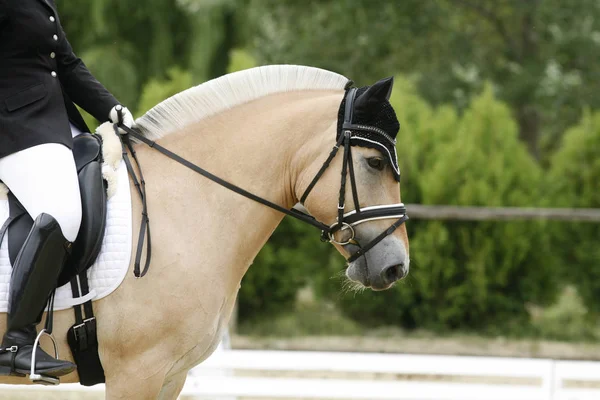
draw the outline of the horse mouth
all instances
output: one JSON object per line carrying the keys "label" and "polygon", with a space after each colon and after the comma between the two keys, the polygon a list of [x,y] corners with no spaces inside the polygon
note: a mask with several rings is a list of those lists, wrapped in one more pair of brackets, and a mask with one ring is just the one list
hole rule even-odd
{"label": "horse mouth", "polygon": [[380,291],[384,291],[389,289],[395,285],[395,282],[394,282],[383,286],[384,287],[376,287],[370,286],[369,288],[373,291],[377,292]]}
{"label": "horse mouth", "polygon": [[346,273],[346,277],[350,283],[351,289],[354,289],[358,291],[366,289],[370,289],[375,292],[384,291],[389,289],[396,284],[394,282],[383,284],[372,284],[368,278],[368,277],[364,280],[358,279],[350,275],[347,268]]}
{"label": "horse mouth", "polygon": [[390,289],[397,282],[405,278],[408,273],[408,268],[405,268],[403,263],[396,264],[376,269],[379,272],[370,271],[364,262],[355,262],[348,265],[348,266],[345,272],[346,277],[356,289],[370,289],[374,291],[384,291]]}

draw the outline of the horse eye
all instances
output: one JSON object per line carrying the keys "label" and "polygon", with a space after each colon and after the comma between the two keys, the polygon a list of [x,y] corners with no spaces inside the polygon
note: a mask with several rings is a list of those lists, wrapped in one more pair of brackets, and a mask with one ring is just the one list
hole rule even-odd
{"label": "horse eye", "polygon": [[385,165],[385,161],[383,158],[379,157],[372,157],[367,159],[369,166],[380,171],[384,169]]}

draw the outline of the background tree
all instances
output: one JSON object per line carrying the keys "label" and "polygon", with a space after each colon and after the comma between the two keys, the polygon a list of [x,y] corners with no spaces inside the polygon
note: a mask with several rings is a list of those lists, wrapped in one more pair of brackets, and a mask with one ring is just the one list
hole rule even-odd
{"label": "background tree", "polygon": [[374,6],[370,0],[332,0],[299,2],[291,0],[250,0],[250,15],[257,34],[254,47],[260,62],[277,63],[303,63],[335,70],[365,84],[397,71],[416,76],[419,92],[432,104],[452,103],[461,111],[468,103],[470,98],[480,92],[485,81],[491,81],[500,98],[508,102],[519,125],[520,136],[534,156],[540,157],[540,149],[552,149],[561,133],[578,119],[583,105],[599,106],[600,67],[596,61],[600,55],[600,3],[594,0],[502,0],[440,0],[435,2],[414,0],[381,0]]}
{"label": "background tree", "polygon": [[[548,204],[557,207],[569,207],[600,208],[600,113],[586,110],[579,124],[566,132],[560,144],[560,148],[552,159],[551,168],[547,178]],[[600,225],[592,223],[553,223],[551,233],[553,253],[563,262],[564,279],[576,285],[588,308],[597,313],[600,312]]]}
{"label": "background tree", "polygon": [[[555,299],[558,285],[557,264],[547,257],[549,245],[543,224],[532,222],[471,222],[409,221],[411,245],[411,272],[404,283],[385,293],[364,292],[359,296],[332,296],[349,315],[366,324],[396,324],[407,328],[426,327],[434,329],[473,329],[493,331],[500,325],[506,333],[510,326],[526,325],[529,317],[526,305],[530,303],[547,304]],[[519,140],[517,126],[508,108],[494,97],[489,86],[479,96],[474,98],[461,117],[449,108],[433,110],[411,92],[411,87],[399,79],[391,99],[403,129],[399,137],[398,149],[401,169],[406,177],[402,192],[404,201],[428,204],[482,205],[491,206],[519,206],[539,204],[541,185],[541,169]]]}
{"label": "background tree", "polygon": [[176,0],[151,0],[140,2],[109,0],[99,0],[91,2],[59,2],[59,10],[66,34],[78,54],[103,84],[122,102],[135,110],[142,86],[151,78],[164,77],[171,66],[187,68],[189,60],[189,39],[193,20],[184,11]]}

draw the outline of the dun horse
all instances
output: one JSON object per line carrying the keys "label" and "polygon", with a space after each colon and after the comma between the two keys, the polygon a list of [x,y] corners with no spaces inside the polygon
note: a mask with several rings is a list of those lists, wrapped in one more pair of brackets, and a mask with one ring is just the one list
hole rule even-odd
{"label": "dun horse", "polygon": [[[397,130],[397,120],[387,100],[392,86],[391,78],[356,92],[351,102],[345,98],[348,79],[338,74],[314,68],[293,66],[268,66],[230,74],[180,93],[156,106],[137,121],[141,134],[220,177],[289,210],[300,201],[315,176],[322,172],[304,202],[304,206],[316,220],[328,226],[338,226],[341,175],[346,169],[344,147],[352,148],[349,172],[342,180],[348,183],[342,191],[347,201],[340,206],[344,214],[350,213],[358,206],[376,213],[359,224],[343,223],[332,236],[334,245],[344,257],[349,258],[371,241],[372,248],[351,261],[346,272],[349,279],[375,290],[386,289],[409,272],[408,240],[403,220],[391,230],[392,218],[376,211],[400,203],[399,175],[393,143],[396,133],[377,126],[380,122]],[[142,143],[135,145],[144,172],[153,239],[152,265],[145,278],[135,279],[131,271],[120,287],[109,296],[94,303],[98,323],[99,353],[105,370],[107,399],[176,399],[182,388],[189,370],[204,360],[214,351],[229,320],[242,279],[257,254],[282,219],[283,214],[224,188],[205,178]],[[321,168],[342,133],[342,121],[349,111],[363,125],[362,143],[353,136],[359,131],[348,132],[350,142],[338,141],[338,151],[328,168]],[[54,330],[62,357],[71,355],[64,334],[74,321],[72,310],[55,312]],[[140,201],[133,195],[134,228],[140,221]],[[0,383],[26,383],[23,378],[3,378]],[[61,382],[78,382],[77,374],[62,377]],[[0,332],[5,330],[5,316],[0,316]],[[386,148],[375,142],[389,140]]]}

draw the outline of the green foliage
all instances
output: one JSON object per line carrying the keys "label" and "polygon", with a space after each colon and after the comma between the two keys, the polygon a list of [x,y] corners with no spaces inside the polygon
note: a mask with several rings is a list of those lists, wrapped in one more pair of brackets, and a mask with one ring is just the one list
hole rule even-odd
{"label": "green foliage", "polygon": [[192,34],[190,41],[190,45],[193,50],[190,54],[190,67],[196,80],[201,82],[218,77],[226,73],[226,69],[229,63],[229,59],[230,51],[235,44],[234,39],[235,32],[234,27],[233,12],[228,2],[218,1],[206,4],[190,14],[193,21]]}
{"label": "green foliage", "polygon": [[600,71],[597,60],[600,55],[600,4],[595,0],[496,1],[492,0],[469,1],[457,0],[424,1],[418,0],[382,0],[375,3],[371,0],[322,0],[318,1],[272,0],[250,0],[249,20],[255,26],[254,48],[261,62],[309,64],[335,70],[362,84],[367,84],[392,73],[400,73],[415,75],[420,94],[433,104],[452,104],[460,109],[467,106],[471,98],[481,91],[485,81],[491,81],[496,85],[499,97],[508,103],[516,118],[521,136],[534,154],[538,154],[541,136],[543,147],[552,148],[565,128],[576,122],[584,105],[600,106],[598,75]]}
{"label": "green foliage", "polygon": [[334,308],[330,305],[318,304],[314,304],[308,305],[304,304],[292,308],[287,312],[274,317],[260,318],[244,321],[239,327],[239,333],[246,335],[269,337],[288,337],[303,336],[326,335],[332,336],[343,335],[360,335],[364,330],[361,326],[354,321],[342,315]]}
{"label": "green foliage", "polygon": [[588,312],[581,298],[573,287],[566,287],[562,292],[556,303],[546,308],[530,307],[532,326],[537,336],[558,340],[598,340],[599,334],[597,324]]}
{"label": "green foliage", "polygon": [[[560,148],[552,158],[552,166],[548,175],[547,186],[549,194],[549,206],[559,207],[600,208],[600,112],[592,113],[588,111],[584,115],[580,123],[565,133]],[[553,253],[563,264],[565,278],[575,283],[587,306],[593,312],[600,313],[600,225],[596,223],[570,223],[552,224]]]}
{"label": "green foliage", "polygon": [[81,55],[89,69],[100,82],[104,82],[107,87],[120,102],[127,105],[129,104],[133,105],[137,101],[139,84],[138,79],[139,77],[134,64],[131,60],[135,58],[135,52],[130,47],[124,46],[117,46],[109,44],[105,46],[96,46],[85,52]]}
{"label": "green foliage", "polygon": [[172,67],[167,73],[168,79],[152,79],[144,86],[138,107],[137,114],[141,115],[148,111],[148,110],[164,100],[176,94],[193,86],[191,73],[182,70],[176,67]]}
{"label": "green foliage", "polygon": [[409,203],[420,203],[424,202],[422,187],[422,174],[429,170],[440,156],[440,152],[444,150],[446,145],[457,139],[455,133],[459,128],[459,118],[455,110],[450,107],[442,107],[434,110],[423,98],[418,95],[413,81],[397,76],[395,80],[394,87],[390,100],[396,112],[401,127],[397,137],[398,145],[398,155],[402,173],[401,190],[403,201]]}
{"label": "green foliage", "polygon": [[[553,300],[557,285],[556,266],[548,257],[548,245],[542,224],[530,222],[432,222],[416,221],[407,223],[411,228],[411,272],[406,282],[385,293],[364,292],[358,295],[340,297],[340,304],[344,311],[358,320],[371,324],[397,324],[408,328],[415,327],[439,329],[479,329],[512,321],[525,321],[528,316],[525,304],[531,302],[545,304]],[[448,109],[433,110],[409,94],[401,99],[402,93],[393,96],[403,131],[398,147],[402,172],[407,171],[410,183],[403,188],[404,201],[418,201],[424,204],[443,204],[497,206],[530,206],[538,204],[541,171],[518,138],[517,127],[508,108],[494,98],[491,88],[487,87],[471,104],[460,119]]]}
{"label": "green foliage", "polygon": [[192,5],[196,1],[163,0],[129,1],[107,0],[96,0],[89,2],[66,0],[58,3],[61,19],[66,33],[75,51],[86,63],[94,74],[118,99],[132,110],[139,109],[139,94],[149,81],[155,80],[170,79],[169,70],[174,67],[188,71],[194,78],[194,82],[198,83],[226,72],[230,49],[235,45],[232,19],[233,5],[227,1],[214,1],[199,11]]}
{"label": "green foliage", "polygon": [[227,73],[231,73],[255,67],[257,66],[257,62],[254,58],[249,52],[242,49],[232,49],[230,56],[230,61],[229,65],[227,69]]}

